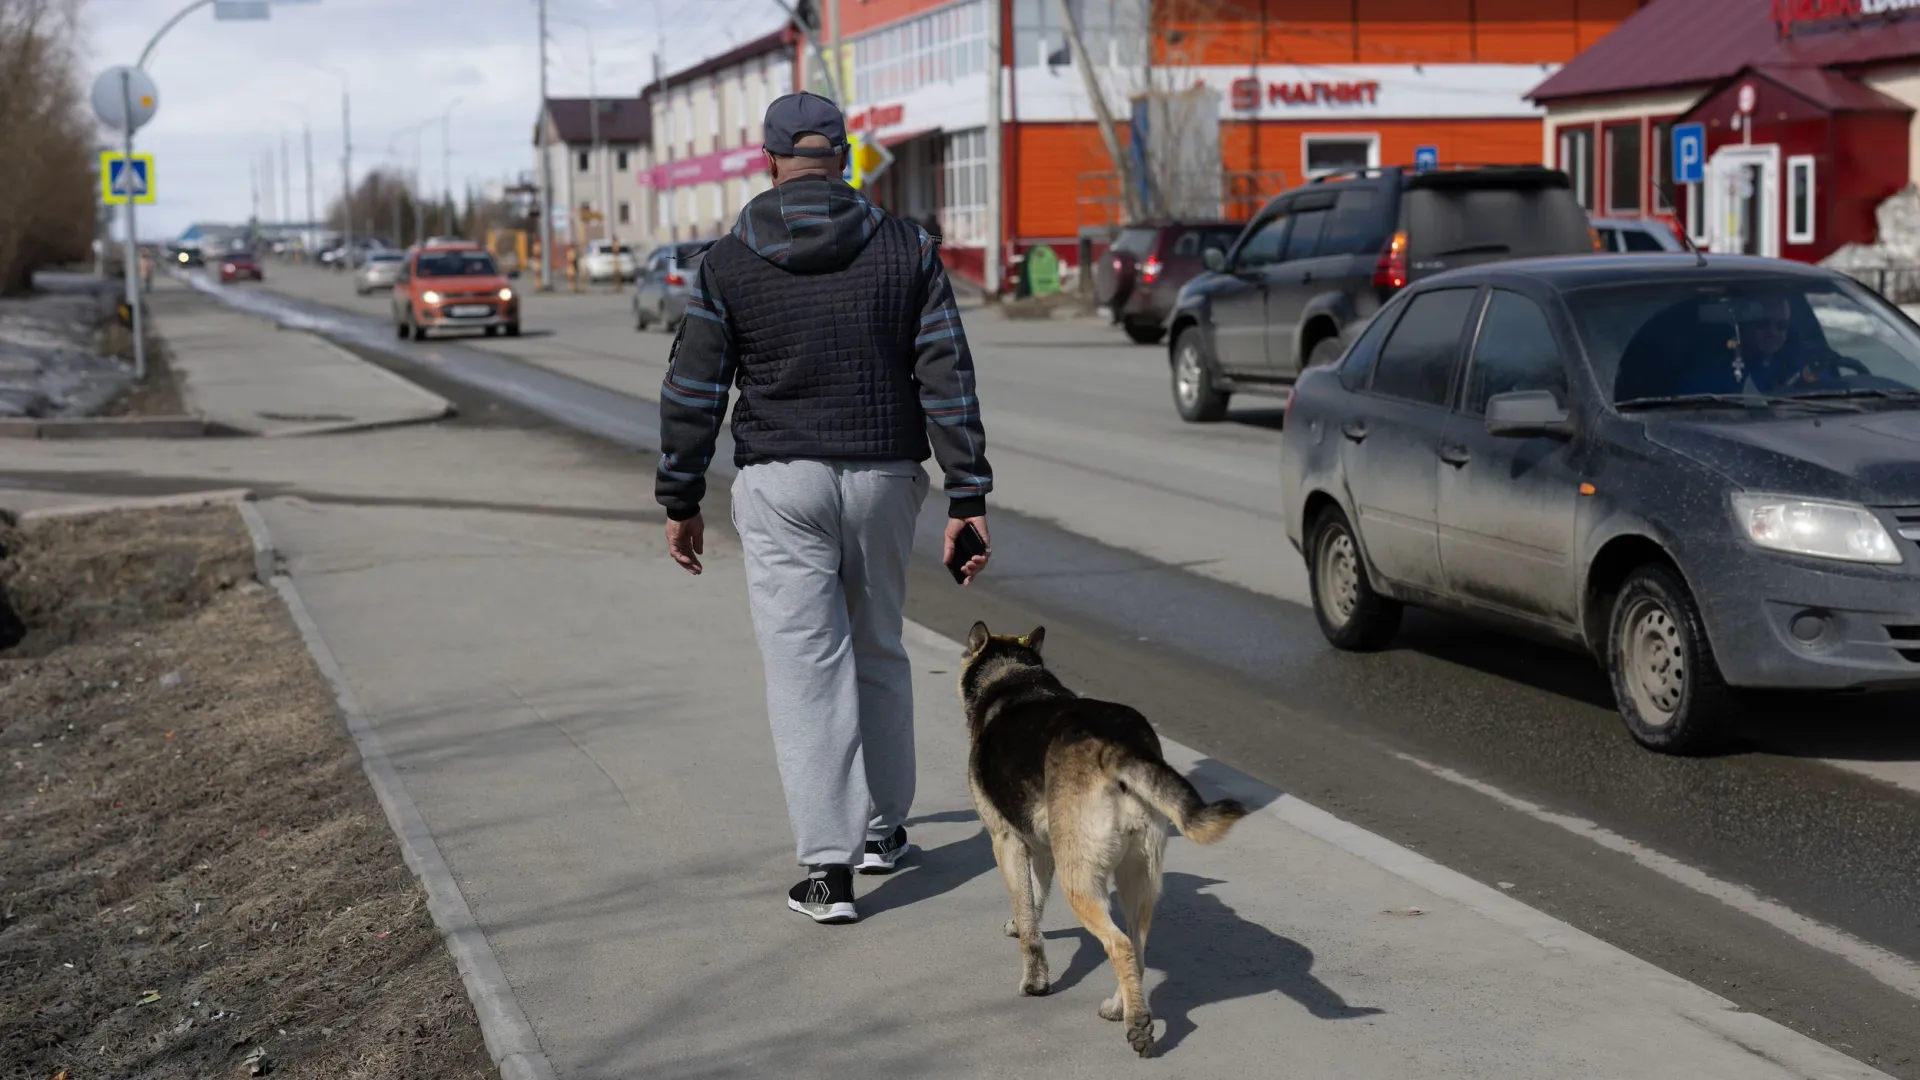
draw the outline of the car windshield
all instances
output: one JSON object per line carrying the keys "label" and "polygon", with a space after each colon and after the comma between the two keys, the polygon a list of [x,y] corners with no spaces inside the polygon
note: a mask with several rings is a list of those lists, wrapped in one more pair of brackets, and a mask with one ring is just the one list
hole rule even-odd
{"label": "car windshield", "polygon": [[1470,186],[1463,181],[1408,188],[1403,197],[1401,212],[1409,243],[1408,258],[1417,262],[1425,258],[1452,260],[1464,256],[1522,257],[1587,252],[1594,248],[1587,217],[1566,189],[1550,184],[1511,183]]}
{"label": "car windshield", "polygon": [[1616,405],[1627,409],[1679,404],[1761,404],[1785,398],[1920,400],[1920,335],[1865,288],[1844,279],[1754,275],[1740,278],[1667,277],[1656,282],[1577,289],[1565,295],[1595,374]]}
{"label": "car windshield", "polygon": [[494,262],[490,254],[480,251],[438,251],[421,254],[416,265],[417,276],[424,277],[491,276],[498,274]]}
{"label": "car windshield", "polygon": [[1112,245],[1112,252],[1129,254],[1139,258],[1151,251],[1157,234],[1155,229],[1140,228],[1138,229],[1124,229]]}
{"label": "car windshield", "polygon": [[369,261],[377,263],[396,263],[402,260],[403,254],[396,252],[376,252],[369,255]]}

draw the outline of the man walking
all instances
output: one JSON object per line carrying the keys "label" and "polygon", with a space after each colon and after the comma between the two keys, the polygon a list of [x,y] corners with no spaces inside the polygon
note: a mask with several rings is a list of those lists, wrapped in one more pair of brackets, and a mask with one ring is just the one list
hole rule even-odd
{"label": "man walking", "polygon": [[[669,553],[691,573],[702,571],[704,475],[735,384],[733,518],[743,548],[752,617],[764,665],[770,723],[799,861],[809,872],[788,894],[788,906],[820,922],[854,921],[853,871],[889,873],[910,849],[903,824],[915,791],[912,675],[901,638],[906,575],[916,518],[930,483],[920,462],[937,457],[949,503],[945,554],[969,523],[986,538],[985,497],[992,487],[971,360],[951,288],[933,242],[919,226],[884,213],[841,179],[848,153],[844,117],[829,100],[804,91],[776,99],[764,115],[764,153],[774,187],[755,198],[701,261],[661,391],[662,445],[655,497],[667,509]],[[961,567],[967,583],[987,565],[984,553]]]}

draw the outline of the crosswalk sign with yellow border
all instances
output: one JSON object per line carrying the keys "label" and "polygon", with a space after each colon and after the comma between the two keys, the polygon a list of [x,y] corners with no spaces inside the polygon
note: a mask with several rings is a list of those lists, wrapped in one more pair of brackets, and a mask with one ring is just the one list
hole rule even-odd
{"label": "crosswalk sign with yellow border", "polygon": [[851,141],[846,181],[855,188],[863,188],[879,178],[894,161],[894,154],[870,135],[854,135]]}
{"label": "crosswalk sign with yellow border", "polygon": [[152,154],[134,153],[129,161],[126,155],[116,149],[99,152],[99,169],[102,203],[112,205],[124,204],[130,201],[137,203],[154,203],[153,162]]}

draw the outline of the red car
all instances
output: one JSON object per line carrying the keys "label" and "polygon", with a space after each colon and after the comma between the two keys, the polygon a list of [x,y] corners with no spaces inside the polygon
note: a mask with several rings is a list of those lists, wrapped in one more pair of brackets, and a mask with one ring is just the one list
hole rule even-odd
{"label": "red car", "polygon": [[1244,224],[1224,221],[1181,221],[1124,227],[1107,252],[1094,262],[1094,285],[1096,302],[1109,308],[1114,322],[1119,323],[1133,341],[1143,344],[1159,343],[1166,335],[1166,321],[1182,286],[1205,269],[1204,252],[1211,247],[1226,253],[1244,228]]}
{"label": "red car", "polygon": [[219,278],[222,283],[228,283],[238,279],[245,278],[255,281],[263,281],[263,274],[259,264],[252,252],[242,251],[229,251],[222,256],[219,263]]}

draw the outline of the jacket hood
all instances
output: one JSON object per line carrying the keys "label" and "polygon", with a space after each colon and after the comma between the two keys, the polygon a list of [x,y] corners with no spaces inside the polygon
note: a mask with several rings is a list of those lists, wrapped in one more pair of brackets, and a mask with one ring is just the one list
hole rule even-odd
{"label": "jacket hood", "polygon": [[1657,421],[1647,424],[1647,438],[1722,474],[1741,488],[1855,501],[1871,505],[1920,506],[1920,410],[1899,410],[1772,419],[1723,418]]}
{"label": "jacket hood", "polygon": [[839,178],[807,176],[780,183],[752,199],[738,217],[731,234],[768,262],[797,273],[818,273],[843,269],[861,253],[878,228],[884,212]]}

